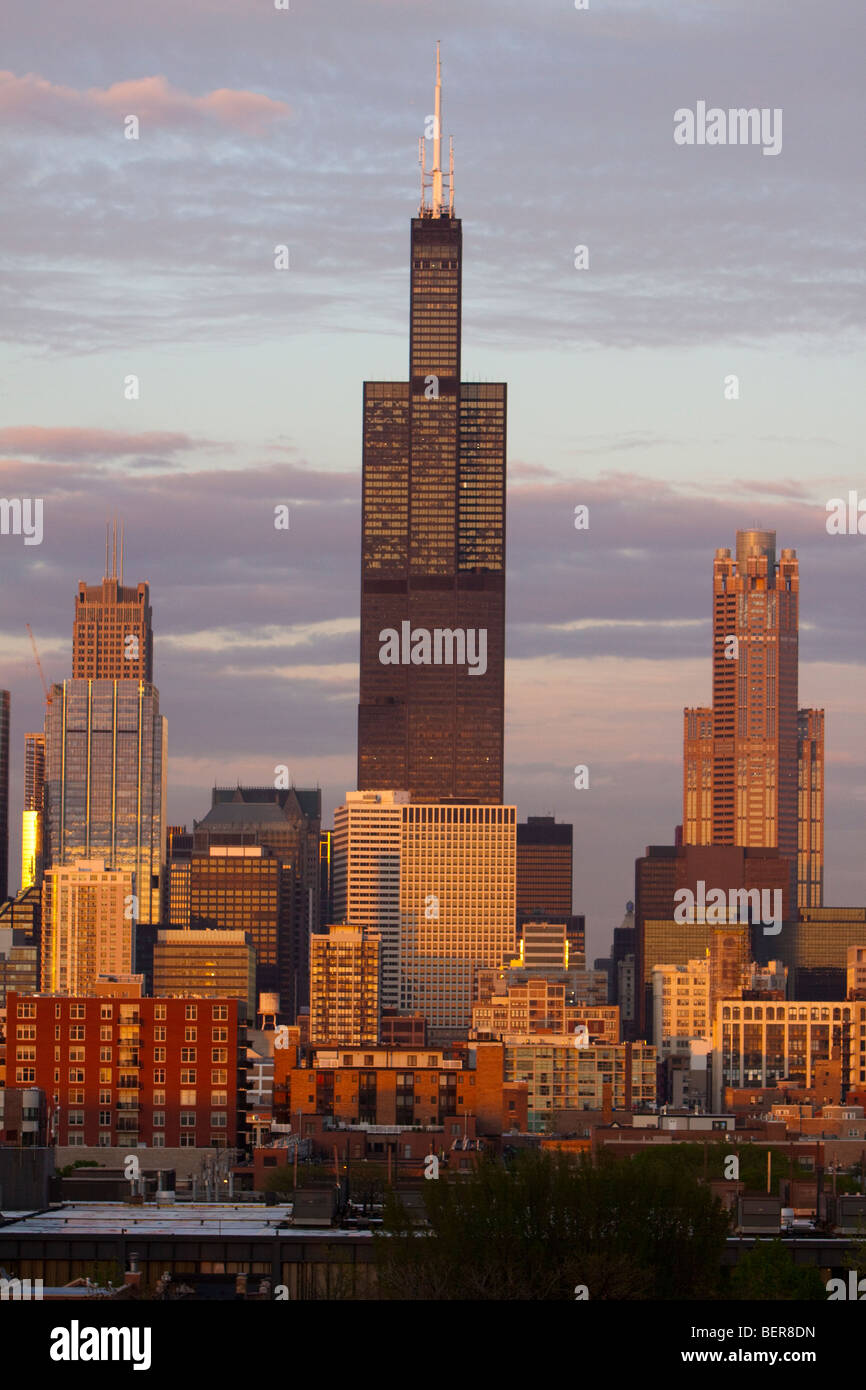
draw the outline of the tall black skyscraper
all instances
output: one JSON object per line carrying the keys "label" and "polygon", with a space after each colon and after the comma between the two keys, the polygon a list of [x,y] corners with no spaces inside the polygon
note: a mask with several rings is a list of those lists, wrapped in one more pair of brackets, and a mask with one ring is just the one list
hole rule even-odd
{"label": "tall black skyscraper", "polygon": [[504,383],[466,383],[460,381],[462,224],[454,215],[453,152],[447,177],[441,167],[441,79],[437,52],[432,172],[427,174],[422,140],[421,206],[411,225],[410,353],[408,382],[365,382],[363,416],[363,522],[358,789],[407,789],[414,801],[456,800],[491,803],[501,801],[503,769],[506,392]]}

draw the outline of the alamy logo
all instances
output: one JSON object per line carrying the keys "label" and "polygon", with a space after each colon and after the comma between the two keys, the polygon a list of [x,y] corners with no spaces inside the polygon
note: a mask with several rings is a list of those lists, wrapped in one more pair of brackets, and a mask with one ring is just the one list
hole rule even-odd
{"label": "alamy logo", "polygon": [[705,881],[697,880],[697,896],[688,888],[677,889],[674,895],[675,906],[673,917],[677,923],[705,923],[722,925],[732,923],[764,923],[764,935],[777,935],[782,929],[782,889],[732,889],[727,892],[721,889],[711,889],[707,893]]}
{"label": "alamy logo", "polygon": [[28,1278],[22,1279],[16,1277],[10,1278],[3,1276],[0,1280],[0,1300],[31,1301],[41,1301],[43,1297],[43,1280],[39,1278],[32,1280]]}
{"label": "alamy logo", "polygon": [[151,1328],[142,1326],[120,1327],[80,1327],[78,1320],[73,1319],[69,1327],[55,1327],[51,1333],[50,1358],[55,1361],[132,1361],[134,1371],[147,1370],[151,1365]]}
{"label": "alamy logo", "polygon": [[674,141],[679,145],[763,145],[762,155],[776,156],[782,150],[782,108],[725,109],[712,107],[708,109],[705,101],[701,100],[696,103],[696,111],[683,107],[674,112]]}
{"label": "alamy logo", "polygon": [[487,629],[438,629],[412,628],[410,621],[402,621],[400,632],[392,628],[382,629],[379,634],[380,649],[379,656],[381,664],[446,665],[468,665],[468,676],[483,676],[487,669]]}
{"label": "alamy logo", "polygon": [[832,1278],[824,1285],[828,1295],[828,1301],[866,1301],[866,1279],[859,1279],[859,1271],[849,1270],[847,1288],[845,1282],[842,1278]]}
{"label": "alamy logo", "polygon": [[24,536],[24,545],[40,545],[43,538],[43,499],[0,498],[0,535],[9,535]]}

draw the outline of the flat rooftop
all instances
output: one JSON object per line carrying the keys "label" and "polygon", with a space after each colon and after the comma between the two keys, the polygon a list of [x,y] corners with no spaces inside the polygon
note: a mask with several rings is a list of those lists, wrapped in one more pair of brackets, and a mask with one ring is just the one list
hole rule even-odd
{"label": "flat rooftop", "polygon": [[251,1239],[273,1236],[308,1239],[317,1237],[357,1239],[371,1237],[370,1230],[346,1229],[324,1225],[320,1227],[280,1227],[293,1215],[291,1202],[271,1206],[245,1203],[185,1203],[159,1206],[154,1203],[135,1205],[119,1202],[69,1202],[39,1211],[2,1213],[5,1219],[0,1223],[0,1237],[21,1235],[69,1237],[77,1234],[90,1236],[165,1237],[233,1236]]}

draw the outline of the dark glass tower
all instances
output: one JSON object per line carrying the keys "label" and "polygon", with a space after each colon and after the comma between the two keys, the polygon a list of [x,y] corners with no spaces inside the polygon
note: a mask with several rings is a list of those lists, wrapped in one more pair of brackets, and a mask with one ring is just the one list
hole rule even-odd
{"label": "dark glass tower", "polygon": [[408,382],[365,382],[363,412],[363,518],[358,789],[408,789],[413,801],[501,802],[503,768],[506,389],[503,383],[467,384],[460,381],[462,226],[453,211],[453,154],[447,178],[441,168],[441,84],[438,51],[432,171],[427,175],[422,141],[422,197],[418,215],[411,223],[410,353]]}

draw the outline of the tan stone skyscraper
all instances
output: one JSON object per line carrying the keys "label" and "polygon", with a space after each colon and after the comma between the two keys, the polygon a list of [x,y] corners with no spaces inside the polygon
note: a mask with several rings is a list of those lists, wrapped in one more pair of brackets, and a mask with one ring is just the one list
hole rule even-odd
{"label": "tan stone skyscraper", "polygon": [[79,584],[73,629],[72,675],[74,679],[142,680],[152,684],[153,674],[152,612],[149,600],[149,584],[141,583],[134,587],[123,585],[123,533],[121,528],[119,572],[118,577],[118,535],[115,521],[111,541],[107,528],[105,572],[101,585]]}
{"label": "tan stone skyscraper", "polygon": [[737,532],[735,560],[728,549],[716,550],[713,579],[713,705],[684,710],[684,780],[683,839],[685,844],[776,848],[792,861],[798,906],[820,906],[823,892],[823,710],[798,710],[798,638],[799,568],[795,550],[783,548],[777,562],[775,531],[751,530]]}

